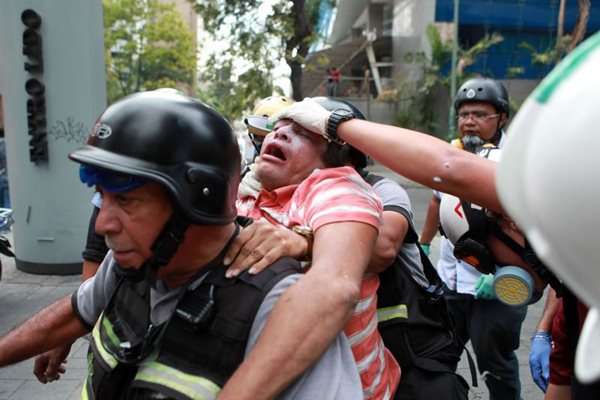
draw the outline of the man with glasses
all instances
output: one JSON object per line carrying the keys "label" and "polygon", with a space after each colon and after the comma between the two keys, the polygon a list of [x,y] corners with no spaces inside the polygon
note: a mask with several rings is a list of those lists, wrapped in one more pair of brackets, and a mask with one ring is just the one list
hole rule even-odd
{"label": "man with glasses", "polygon": [[[469,264],[455,258],[453,245],[443,236],[440,243],[440,257],[437,267],[438,273],[450,290],[447,299],[450,313],[454,320],[456,333],[460,342],[465,343],[471,340],[480,372],[484,375],[485,382],[489,390],[491,399],[520,399],[520,384],[517,358],[514,352],[519,345],[521,326],[526,314],[527,306],[508,306],[494,298],[490,276],[481,273]],[[506,89],[500,82],[487,78],[478,77],[469,80],[460,87],[455,97],[454,104],[460,141],[454,144],[475,154],[489,154],[489,148],[501,148],[504,140],[504,128],[509,116],[509,97]],[[427,247],[435,235],[439,225],[440,193],[434,190],[420,240]]]}
{"label": "man with glasses", "polygon": [[465,149],[476,153],[484,143],[490,143],[497,147],[502,147],[504,129],[509,115],[509,99],[507,91],[502,83],[488,78],[474,78],[464,83],[459,89],[456,95],[454,105],[457,121],[458,132]]}

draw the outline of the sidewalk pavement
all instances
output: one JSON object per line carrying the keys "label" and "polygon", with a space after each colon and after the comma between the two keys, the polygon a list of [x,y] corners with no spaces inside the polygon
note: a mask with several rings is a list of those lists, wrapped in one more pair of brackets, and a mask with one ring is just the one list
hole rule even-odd
{"label": "sidewalk pavement", "polygon": [[[0,283],[0,336],[4,334],[47,305],[74,292],[78,285],[80,280],[79,276],[59,276],[35,275],[24,273],[16,269],[13,259],[0,256],[2,264],[2,279]],[[87,368],[86,362],[87,344],[86,339],[79,339],[73,344],[67,365],[67,372],[59,381],[45,385],[39,383],[32,373],[33,367],[33,360],[29,360],[4,368],[0,368],[0,400],[29,400],[36,399],[59,400],[74,400],[80,398],[81,387]]]}

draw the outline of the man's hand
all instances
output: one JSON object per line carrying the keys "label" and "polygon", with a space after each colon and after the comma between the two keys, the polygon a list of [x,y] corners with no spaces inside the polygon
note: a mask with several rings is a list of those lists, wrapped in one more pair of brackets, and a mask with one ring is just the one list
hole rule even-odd
{"label": "man's hand", "polygon": [[48,351],[35,358],[33,372],[39,381],[44,384],[60,379],[61,374],[64,374],[66,370],[65,365],[67,361],[66,359],[71,349],[71,343]]}
{"label": "man's hand", "polygon": [[225,276],[230,278],[238,275],[246,269],[250,268],[249,273],[254,274],[258,273],[282,257],[287,256],[295,258],[302,258],[309,253],[309,244],[306,238],[285,227],[271,224],[267,220],[261,219],[244,228],[229,247],[224,259],[224,265],[229,266]]}
{"label": "man's hand", "polygon": [[480,299],[490,300],[496,298],[493,288],[494,274],[485,274],[480,276],[475,286],[475,298]]}
{"label": "man's hand", "polygon": [[316,133],[328,139],[326,132],[327,123],[331,114],[331,112],[327,110],[315,101],[309,98],[306,98],[300,102],[295,103],[281,112],[277,114],[270,119],[270,123],[274,123],[278,120],[283,119],[290,119],[312,132]]}
{"label": "man's hand", "polygon": [[547,332],[539,331],[531,338],[531,348],[529,356],[529,362],[530,370],[533,380],[538,387],[545,393],[547,389],[549,380],[549,363],[550,353],[552,349],[552,340],[551,335]]}

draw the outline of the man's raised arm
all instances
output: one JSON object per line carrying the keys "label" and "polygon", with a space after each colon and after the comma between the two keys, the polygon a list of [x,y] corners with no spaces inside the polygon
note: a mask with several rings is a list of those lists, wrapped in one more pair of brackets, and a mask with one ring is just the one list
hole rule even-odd
{"label": "man's raised arm", "polygon": [[372,226],[358,222],[329,223],[316,230],[313,251],[313,261],[311,269],[293,286],[284,293],[276,305],[255,347],[225,386],[219,396],[220,399],[269,399],[277,395],[305,370],[315,362],[337,334],[341,331],[352,313],[360,294],[361,282],[370,257],[378,231]]}

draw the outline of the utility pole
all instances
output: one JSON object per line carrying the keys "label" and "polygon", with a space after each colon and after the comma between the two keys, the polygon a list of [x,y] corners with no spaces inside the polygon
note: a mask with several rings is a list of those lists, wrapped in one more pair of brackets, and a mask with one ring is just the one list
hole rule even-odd
{"label": "utility pole", "polygon": [[460,0],[454,0],[454,5],[453,22],[454,26],[453,37],[453,43],[451,65],[450,94],[449,96],[450,100],[450,104],[448,118],[448,132],[450,137],[454,137],[455,125],[454,121],[455,119],[455,112],[452,100],[456,92],[456,88],[457,84],[456,80],[457,70],[458,46],[459,14]]}

